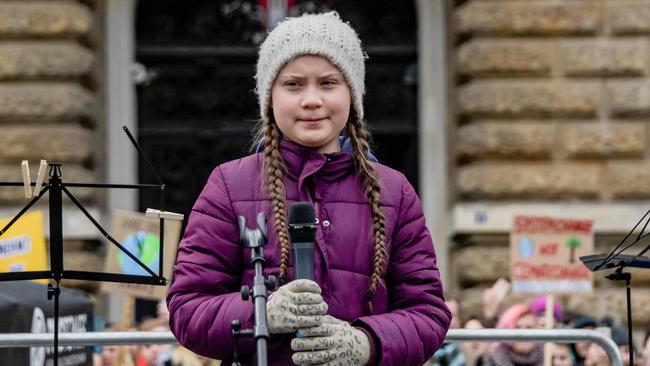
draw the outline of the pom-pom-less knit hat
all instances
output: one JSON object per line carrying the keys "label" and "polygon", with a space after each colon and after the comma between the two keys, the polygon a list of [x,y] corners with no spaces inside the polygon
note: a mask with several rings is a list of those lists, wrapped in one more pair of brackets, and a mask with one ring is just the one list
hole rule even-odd
{"label": "pom-pom-less knit hat", "polygon": [[350,25],[342,21],[336,12],[330,12],[322,14],[308,14],[293,18],[287,18],[276,26],[269,34],[260,47],[256,75],[256,88],[260,109],[260,114],[263,120],[267,118],[271,87],[280,69],[291,60],[302,55],[319,55],[326,58],[341,70],[351,90],[352,102],[359,119],[363,120],[363,97],[365,90],[364,82],[365,70],[365,57],[361,47],[361,43],[356,33]]}

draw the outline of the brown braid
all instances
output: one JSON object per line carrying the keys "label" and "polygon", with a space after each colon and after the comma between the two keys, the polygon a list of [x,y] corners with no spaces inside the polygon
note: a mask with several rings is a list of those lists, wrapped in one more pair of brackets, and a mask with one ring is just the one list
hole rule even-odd
{"label": "brown braid", "polygon": [[[356,114],[352,109],[349,121],[346,125],[346,133],[350,138],[354,158],[358,173],[365,188],[365,194],[372,208],[374,245],[373,268],[370,286],[366,295],[369,315],[373,313],[372,301],[382,277],[386,255],[386,239],[385,218],[380,206],[380,185],[374,168],[368,159],[369,145],[369,134],[363,122],[357,118]],[[264,141],[263,155],[265,159],[265,174],[273,212],[275,226],[281,250],[279,281],[281,285],[286,282],[286,278],[290,247],[288,232],[285,189],[283,181],[284,171],[284,161],[280,153],[279,146],[281,133],[271,117],[263,121],[255,137],[254,142]],[[268,114],[272,117],[272,111]]]}
{"label": "brown braid", "polygon": [[368,157],[369,150],[369,134],[363,122],[355,116],[357,114],[352,111],[350,119],[346,126],[346,132],[350,139],[354,154],[353,154],[358,173],[364,186],[366,196],[370,204],[372,210],[372,214],[374,241],[373,272],[371,276],[371,282],[366,297],[368,304],[368,313],[373,314],[372,299],[376,292],[381,279],[384,268],[384,263],[386,256],[386,238],[385,217],[380,206],[380,187],[376,172]]}
{"label": "brown braid", "polygon": [[262,132],[265,145],[263,151],[263,155],[265,159],[265,176],[269,195],[271,200],[272,212],[277,235],[279,240],[281,253],[279,279],[279,283],[284,284],[286,280],[290,246],[287,221],[286,196],[283,180],[285,169],[284,161],[280,153],[279,146],[281,138],[281,133],[276,125],[269,117],[263,121]]}

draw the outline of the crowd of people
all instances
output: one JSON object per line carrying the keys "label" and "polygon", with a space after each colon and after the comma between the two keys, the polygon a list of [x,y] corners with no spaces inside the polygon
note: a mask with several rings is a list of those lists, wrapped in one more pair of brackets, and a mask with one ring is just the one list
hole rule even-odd
{"label": "crowd of people", "polygon": [[[100,347],[94,355],[93,361],[94,366],[217,366],[222,365],[220,361],[211,359],[198,355],[179,345],[163,344],[143,344],[141,345],[111,345]],[[169,315],[166,305],[164,301],[160,301],[157,308],[157,313],[156,317],[147,319],[143,321],[135,328],[119,326],[110,327],[107,331],[126,331],[130,330],[145,331],[169,331]]]}
{"label": "crowd of people", "polygon": [[[451,328],[478,329],[487,328],[510,329],[546,329],[545,318],[547,302],[545,296],[538,296],[527,302],[516,303],[506,307],[503,312],[498,311],[505,294],[497,294],[494,287],[485,291],[483,299],[483,314],[461,316],[459,298],[448,294],[445,299],[452,314]],[[434,366],[460,366],[464,365],[501,366],[531,366],[544,364],[544,343],[524,342],[502,343],[472,342],[447,342],[436,353],[430,363]],[[600,319],[590,315],[562,311],[564,310],[556,299],[553,304],[554,328],[577,329],[591,329],[601,332],[610,337],[618,347],[625,365],[629,365],[629,353],[634,352],[635,365],[650,366],[650,326],[646,331],[642,348],[635,347],[634,341],[629,340],[627,327],[608,317]],[[555,366],[610,366],[610,361],[605,351],[597,343],[578,342],[573,344],[563,343],[553,343],[547,348],[551,355],[551,364]]]}
{"label": "crowd of people", "polygon": [[[460,316],[460,300],[451,294],[446,297],[446,302],[452,314],[451,328],[478,329],[488,328],[507,329],[538,329],[545,328],[546,298],[540,295],[528,302],[516,303],[499,312],[504,295],[495,286],[485,291],[483,298],[483,314]],[[524,342],[502,343],[480,342],[447,342],[435,354],[432,360],[426,366],[512,366],[542,365],[544,358],[544,347],[542,343]],[[222,362],[194,354],[186,348],[177,345],[145,344],[147,345],[105,346],[95,356],[95,366],[219,366]],[[590,315],[580,314],[564,311],[557,300],[553,305],[553,315],[555,328],[575,329],[590,329],[602,332],[611,338],[619,348],[624,365],[629,365],[629,352],[634,351],[635,365],[650,366],[650,325],[645,333],[641,347],[635,347],[634,342],[629,341],[627,328],[608,318],[598,319]],[[595,343],[578,342],[573,344],[561,343],[553,343],[547,348],[551,353],[551,365],[556,366],[606,366],[611,363],[604,350]],[[134,330],[147,331],[169,331],[168,313],[164,302],[160,302],[157,317],[144,321]],[[127,330],[116,327],[111,330]]]}

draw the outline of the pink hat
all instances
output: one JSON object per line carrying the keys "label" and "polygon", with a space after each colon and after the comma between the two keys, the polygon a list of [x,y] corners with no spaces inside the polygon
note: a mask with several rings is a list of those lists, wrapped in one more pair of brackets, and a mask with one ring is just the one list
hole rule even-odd
{"label": "pink hat", "polygon": [[[536,315],[543,315],[546,310],[546,295],[540,295],[533,299],[530,305],[530,312]],[[561,323],[563,320],[563,311],[557,299],[554,299],[553,308],[553,312],[556,322]]]}
{"label": "pink hat", "polygon": [[523,303],[519,303],[513,305],[506,309],[500,317],[498,322],[495,328],[506,329],[515,329],[517,321],[518,320],[525,315],[531,313],[530,309],[528,305]]}

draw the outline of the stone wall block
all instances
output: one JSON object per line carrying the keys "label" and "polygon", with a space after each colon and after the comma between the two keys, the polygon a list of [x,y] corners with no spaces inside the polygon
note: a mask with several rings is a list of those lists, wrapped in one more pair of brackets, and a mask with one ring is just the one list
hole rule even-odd
{"label": "stone wall block", "polygon": [[642,0],[627,1],[615,0],[611,0],[606,3],[607,20],[613,33],[616,34],[650,34],[650,3]]}
{"label": "stone wall block", "polygon": [[[626,301],[625,286],[620,286],[609,288],[598,288],[593,294],[575,295],[569,296],[567,302],[567,308],[580,313],[589,314],[601,318],[607,315],[618,314],[623,321],[626,313]],[[636,286],[632,292],[632,306],[633,324],[638,325],[645,325],[650,319],[650,314],[647,310],[650,306],[650,287],[646,287]]]}
{"label": "stone wall block", "polygon": [[[94,183],[94,177],[93,172],[77,164],[65,164],[61,166],[63,182]],[[25,198],[23,187],[3,187],[0,191],[0,204],[25,204],[29,201]],[[0,181],[22,182],[22,178],[20,160],[13,164],[4,164],[0,165]],[[80,200],[87,201],[91,199],[92,195],[92,191],[87,188],[71,188],[71,191],[76,198]],[[30,161],[30,173],[32,182],[35,182],[38,171],[38,163],[41,161]],[[69,201],[65,196],[63,201]]]}
{"label": "stone wall block", "polygon": [[604,171],[607,186],[614,198],[646,198],[650,197],[650,161],[644,160],[634,160],[632,161],[616,161],[608,162]]}
{"label": "stone wall block", "polygon": [[570,157],[607,157],[630,156],[643,156],[646,144],[646,129],[645,124],[632,122],[608,123],[609,124],[594,123],[574,122],[561,127],[561,135],[564,141],[563,146]]}
{"label": "stone wall block", "polygon": [[509,248],[505,246],[470,246],[454,252],[453,255],[455,267],[458,272],[458,278],[461,284],[466,285],[471,285],[479,283],[486,283],[490,285],[500,277],[509,278]]}
{"label": "stone wall block", "polygon": [[596,197],[600,191],[601,173],[601,165],[594,163],[573,163],[553,164],[541,162],[529,163],[497,162],[480,162],[464,166],[459,169],[457,184],[459,190],[466,198],[485,199],[530,198],[591,197]]}
{"label": "stone wall block", "polygon": [[509,157],[514,158],[544,156],[549,156],[554,146],[555,140],[555,125],[547,122],[527,122],[515,123],[491,121],[481,121],[459,127],[456,143],[458,153],[465,156],[482,158],[487,157]]}
{"label": "stone wall block", "polygon": [[604,40],[584,39],[578,39],[566,40],[561,43],[560,50],[561,60],[565,75],[646,75],[648,70],[648,39],[636,38],[629,39],[608,39]]}
{"label": "stone wall block", "polygon": [[531,39],[508,39],[504,40],[479,38],[472,40],[461,45],[457,53],[457,66],[459,72],[473,76],[506,74],[511,75],[549,75],[552,68],[555,55],[555,47],[553,42],[547,40]]}
{"label": "stone wall block", "polygon": [[76,1],[61,0],[41,1],[25,1],[11,0],[9,1],[0,1],[0,36],[11,37],[44,36],[52,37],[71,36],[78,36],[88,34],[93,24],[93,15],[91,10],[86,6]]}
{"label": "stone wall block", "polygon": [[602,23],[600,6],[597,2],[587,1],[550,2],[541,0],[531,1],[506,0],[490,2],[469,2],[458,8],[454,15],[458,31],[465,33],[509,35],[546,35],[569,34],[595,34],[601,29]]}
{"label": "stone wall block", "polygon": [[471,82],[460,88],[459,93],[459,101],[460,111],[471,116],[524,117],[528,118],[536,116],[574,116],[587,117],[594,116],[598,109],[601,97],[599,83],[592,81],[580,81],[564,82],[529,80],[508,81],[504,80],[479,80]]}
{"label": "stone wall block", "polygon": [[37,83],[4,82],[0,84],[0,121],[7,120],[59,120],[63,119],[74,120],[85,118],[94,118],[97,112],[97,103],[93,94],[75,83]]}
{"label": "stone wall block", "polygon": [[641,79],[639,80],[630,79],[628,80],[615,80],[607,81],[606,88],[607,99],[611,113],[616,116],[650,116],[650,81]]}
{"label": "stone wall block", "polygon": [[95,60],[94,52],[72,41],[54,41],[20,42],[13,41],[0,43],[0,79],[7,79],[64,78],[79,77],[89,73]]}
{"label": "stone wall block", "polygon": [[0,160],[9,163],[14,163],[29,159],[32,164],[38,164],[41,159],[45,159],[49,162],[74,163],[80,163],[90,160],[92,153],[93,132],[76,125],[35,125],[33,126],[3,126],[0,136],[0,144],[3,148],[0,152]]}

